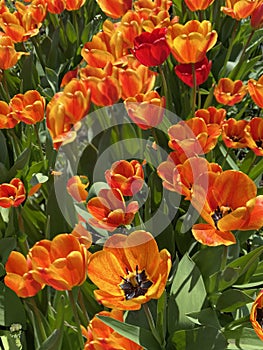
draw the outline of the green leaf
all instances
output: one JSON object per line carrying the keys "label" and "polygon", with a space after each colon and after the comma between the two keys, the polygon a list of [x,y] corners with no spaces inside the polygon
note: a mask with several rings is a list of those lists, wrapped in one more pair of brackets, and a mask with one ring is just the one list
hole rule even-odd
{"label": "green leaf", "polygon": [[62,333],[60,329],[55,329],[51,334],[41,345],[38,349],[39,350],[57,350],[61,349],[61,343]]}
{"label": "green leaf", "polygon": [[[227,350],[262,350],[262,341],[258,337],[253,329],[244,327],[244,328],[238,330],[238,332],[235,331],[231,333],[225,334],[229,336],[228,341],[229,346],[228,344]],[[233,337],[231,337],[231,334],[233,334]]]}
{"label": "green leaf", "polygon": [[17,174],[18,171],[21,170],[25,169],[27,166],[30,158],[31,150],[30,148],[26,148],[20,155],[16,160],[14,164],[10,170],[8,172],[8,178],[10,179],[14,178]]}
{"label": "green leaf", "polygon": [[30,55],[25,57],[23,61],[23,65],[20,74],[22,82],[22,90],[24,93],[29,90],[36,89],[38,86],[39,82],[39,78],[37,70],[33,59],[33,55],[32,54]]}
{"label": "green leaf", "polygon": [[0,259],[3,264],[5,264],[11,251],[15,249],[16,245],[16,239],[13,237],[8,237],[6,238],[2,238],[0,241]]}
{"label": "green leaf", "polygon": [[220,331],[212,327],[202,327],[189,330],[184,330],[176,331],[172,336],[170,340],[175,347],[176,350],[194,350],[192,349],[200,350],[198,349],[207,350],[222,350],[226,349],[227,343],[226,339]]}
{"label": "green leaf", "polygon": [[165,290],[164,292],[160,298],[158,299],[157,306],[157,311],[156,328],[158,331],[161,337],[161,341],[162,339],[163,343],[165,339],[167,326],[166,322],[167,316],[166,318],[167,310],[167,296]]}
{"label": "green leaf", "polygon": [[1,148],[0,157],[0,163],[2,163],[5,167],[9,168],[9,158],[8,151],[6,143],[6,140],[4,135],[2,131],[0,129],[0,150]]}
{"label": "green leaf", "polygon": [[97,317],[104,323],[115,330],[116,332],[125,337],[131,340],[137,344],[142,346],[146,349],[151,350],[159,350],[160,346],[154,338],[151,332],[145,329],[136,326],[121,322],[112,318],[104,316],[98,315],[95,317]]}
{"label": "green leaf", "polygon": [[254,301],[254,299],[249,296],[241,290],[230,289],[225,291],[219,296],[216,307],[222,312],[232,312],[234,311],[238,308]]}
{"label": "green leaf", "polygon": [[189,313],[187,316],[189,319],[197,325],[209,326],[213,327],[217,329],[221,329],[221,326],[218,319],[216,311],[210,308],[205,308],[207,309],[204,309],[199,312]]}
{"label": "green leaf", "polygon": [[66,28],[66,34],[71,44],[72,42],[72,44],[77,41],[77,36],[76,31],[73,25],[70,21],[67,21]]}
{"label": "green leaf", "polygon": [[186,253],[179,263],[172,283],[168,305],[168,328],[170,333],[173,333],[176,329],[189,328],[193,327],[193,323],[187,318],[186,314],[200,311],[206,298],[206,290],[200,271],[196,265]]}
{"label": "green leaf", "polygon": [[26,316],[24,308],[18,296],[12,290],[7,287],[1,282],[0,283],[0,325],[2,326],[9,327],[13,323],[20,323],[23,327],[23,329],[26,325]]}
{"label": "green leaf", "polygon": [[260,159],[260,160],[251,170],[248,174],[251,179],[254,180],[263,173],[263,159]]}

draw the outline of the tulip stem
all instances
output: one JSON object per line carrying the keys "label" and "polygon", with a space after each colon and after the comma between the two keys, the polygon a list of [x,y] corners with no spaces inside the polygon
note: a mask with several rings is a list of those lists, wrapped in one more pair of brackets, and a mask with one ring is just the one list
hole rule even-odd
{"label": "tulip stem", "polygon": [[83,315],[86,323],[87,325],[90,321],[90,319],[85,306],[83,295],[81,289],[79,289],[78,298],[78,299],[82,312]]}
{"label": "tulip stem", "polygon": [[43,153],[43,151],[39,135],[38,128],[36,124],[34,124],[33,127],[34,127],[34,131],[35,133],[38,146],[39,146],[41,159],[43,163],[44,166],[45,164],[45,159]]}
{"label": "tulip stem", "polygon": [[[35,315],[36,320],[37,321],[33,323],[36,325],[37,329],[35,329],[35,332],[37,332],[37,339],[39,339],[40,346],[47,338],[47,336],[46,331],[43,324],[40,310],[39,309],[34,298],[35,297],[30,297],[25,301],[25,305],[27,305],[27,303],[31,304],[31,305],[34,317]],[[39,338],[39,334],[40,332],[40,340]],[[38,331],[39,329],[39,332]]]}
{"label": "tulip stem", "polygon": [[43,55],[39,46],[39,44],[37,40],[36,41],[36,37],[31,37],[31,41],[34,47],[38,58],[42,68],[45,73],[45,71],[46,65],[43,58]]}
{"label": "tulip stem", "polygon": [[166,106],[169,108],[170,99],[168,95],[168,90],[167,83],[162,65],[159,65],[158,68],[159,72],[161,76],[163,91],[163,93],[166,99]]}
{"label": "tulip stem", "polygon": [[191,64],[192,70],[193,83],[192,94],[192,116],[193,118],[195,114],[196,100],[196,95],[197,89],[196,78],[196,74],[195,67],[194,63]]}
{"label": "tulip stem", "polygon": [[161,346],[162,349],[165,349],[162,341],[161,340],[159,333],[157,332],[153,317],[151,312],[147,304],[143,304],[143,308],[149,325],[151,331],[154,337]]}
{"label": "tulip stem", "polygon": [[73,290],[68,290],[68,294],[70,302],[74,317],[76,325],[78,336],[79,343],[80,347],[80,349],[83,349],[84,347],[84,342],[81,329],[80,320],[78,314],[76,305],[72,291]]}
{"label": "tulip stem", "polygon": [[230,148],[227,148],[227,150],[225,156],[221,165],[222,168],[222,170],[226,162],[226,160],[229,154],[230,150]]}

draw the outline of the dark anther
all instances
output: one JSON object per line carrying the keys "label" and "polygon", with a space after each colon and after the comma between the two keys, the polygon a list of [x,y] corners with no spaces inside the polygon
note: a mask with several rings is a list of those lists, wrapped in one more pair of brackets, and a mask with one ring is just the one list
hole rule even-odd
{"label": "dark anther", "polygon": [[[130,300],[139,296],[145,295],[147,291],[151,286],[153,283],[149,280],[148,280],[144,269],[140,274],[138,271],[138,266],[136,266],[136,274],[134,277],[128,278],[121,277],[124,282],[120,285],[121,288],[124,292],[126,300]],[[127,268],[126,269],[127,273],[129,272]]]}
{"label": "dark anther", "polygon": [[258,308],[256,312],[256,321],[258,322],[262,329],[263,329],[263,310],[262,308]]}

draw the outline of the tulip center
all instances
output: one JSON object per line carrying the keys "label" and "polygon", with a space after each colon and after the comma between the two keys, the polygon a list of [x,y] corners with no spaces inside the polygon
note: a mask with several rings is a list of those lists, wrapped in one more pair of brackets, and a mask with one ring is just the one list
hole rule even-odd
{"label": "tulip center", "polygon": [[259,139],[260,140],[256,140],[255,142],[258,148],[263,148],[263,140]]}
{"label": "tulip center", "polygon": [[263,329],[263,309],[261,308],[257,308],[256,319],[256,320],[259,324],[262,329]]}
{"label": "tulip center", "polygon": [[211,216],[217,229],[218,229],[218,227],[217,225],[219,220],[225,216],[225,215],[229,214],[232,210],[230,207],[226,206],[218,206],[215,210],[213,214]]}
{"label": "tulip center", "polygon": [[126,278],[125,278],[121,276],[122,280],[124,281],[120,286],[120,287],[124,292],[126,300],[130,300],[139,296],[145,295],[147,291],[151,286],[153,283],[148,278],[145,272],[145,270],[142,270],[139,274],[138,267],[137,265],[136,267],[136,272],[130,272],[127,268],[126,270],[127,274]]}

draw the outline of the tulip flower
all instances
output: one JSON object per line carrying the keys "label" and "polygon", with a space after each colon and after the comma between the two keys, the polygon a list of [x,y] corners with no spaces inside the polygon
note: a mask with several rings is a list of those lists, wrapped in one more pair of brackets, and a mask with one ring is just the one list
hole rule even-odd
{"label": "tulip flower", "polygon": [[156,241],[150,233],[141,230],[132,232],[129,236],[119,234],[115,234],[106,241],[102,250],[95,253],[91,256],[88,266],[88,274],[90,279],[99,289],[94,291],[96,299],[105,306],[122,310],[137,310],[141,308],[141,304],[147,303],[150,299],[159,299],[164,290],[171,267],[171,257],[169,253],[166,249],[159,251]]}
{"label": "tulip flower", "polygon": [[192,69],[196,70],[195,71],[196,86],[197,85],[198,86],[204,83],[207,79],[211,69],[212,61],[208,61],[207,57],[205,56],[203,60],[194,64],[194,67],[192,67],[192,64],[180,64],[175,67],[175,72],[178,77],[186,84],[192,88],[194,84],[193,79],[193,73]]}
{"label": "tulip flower", "polygon": [[90,248],[90,247],[92,243],[92,236],[90,232],[84,227],[85,225],[85,223],[81,221],[77,224],[76,224],[71,234],[72,235],[76,237],[80,243],[80,244],[84,245],[87,249]]}
{"label": "tulip flower", "polygon": [[242,84],[244,83],[240,80],[233,81],[229,78],[222,78],[217,82],[219,83],[215,86],[214,93],[214,97],[216,98],[217,102],[221,103],[225,105],[233,106],[233,105],[242,101],[244,97],[247,93],[247,86]]}
{"label": "tulip flower", "polygon": [[102,11],[108,16],[115,19],[122,17],[128,10],[132,8],[132,0],[97,0],[97,2]]}
{"label": "tulip flower", "polygon": [[255,79],[249,79],[248,82],[248,91],[253,101],[261,108],[263,108],[263,75],[261,75],[257,82]]}
{"label": "tulip flower", "polygon": [[151,91],[145,94],[138,94],[133,97],[127,98],[124,102],[125,107],[129,116],[135,124],[137,124],[141,129],[146,130],[158,126],[162,122],[164,114],[165,103],[165,97],[161,97],[156,91]]}
{"label": "tulip flower", "polygon": [[248,147],[258,156],[263,156],[263,119],[259,117],[254,117],[253,119],[249,121],[244,130],[245,134],[245,139]]}
{"label": "tulip flower", "polygon": [[245,129],[245,128],[248,123],[248,121],[244,120],[238,120],[238,121],[233,118],[230,118],[224,122],[222,126],[222,138],[226,146],[230,148],[244,148],[248,146],[246,138]]}
{"label": "tulip flower", "polygon": [[82,334],[86,339],[84,350],[105,349],[133,350],[142,350],[143,348],[130,340],[120,335],[119,334],[96,317],[98,315],[110,317],[119,321],[123,322],[123,311],[114,309],[110,311],[102,311],[95,315],[88,325],[87,330],[82,326]]}
{"label": "tulip flower", "polygon": [[263,27],[263,3],[261,2],[259,2],[257,6],[253,11],[251,14],[250,20],[251,26],[254,30],[259,29]]}
{"label": "tulip flower", "polygon": [[194,156],[200,154],[205,154],[214,148],[221,133],[219,125],[215,124],[206,125],[205,121],[202,118],[194,117],[186,121],[182,121],[172,126],[168,130],[168,134],[170,139],[168,143],[169,147],[176,151],[180,149],[189,157]]}
{"label": "tulip flower", "polygon": [[155,28],[151,33],[145,32],[135,38],[134,43],[134,48],[132,51],[134,55],[138,60],[142,64],[146,66],[158,66],[162,64],[166,60],[170,53],[170,49],[166,41],[166,36],[167,28]]}
{"label": "tulip flower", "polygon": [[142,166],[137,160],[128,161],[124,160],[120,160],[112,164],[110,169],[106,170],[105,175],[106,180],[108,184],[111,188],[115,188],[120,190],[123,196],[132,196],[141,190],[144,182],[144,174]]}
{"label": "tulip flower", "polygon": [[14,178],[9,182],[11,183],[4,183],[0,184],[0,207],[7,208],[14,206],[12,207],[17,207],[26,199],[26,195],[25,188],[23,183],[20,179],[16,178]]}
{"label": "tulip flower", "polygon": [[52,241],[48,240],[42,240],[38,242],[30,249],[29,254],[34,270],[33,275],[35,279],[52,287],[57,290],[71,290],[73,287],[81,285],[86,279],[87,273],[87,264],[90,253],[89,253],[84,245],[80,244],[79,240],[74,235],[68,234],[58,234]]}
{"label": "tulip flower", "polygon": [[0,19],[0,26],[5,33],[7,35],[15,42],[25,41],[29,38],[38,34],[43,21],[46,15],[46,5],[44,0],[33,0],[29,5],[25,5],[21,2],[16,2],[16,6],[17,10],[12,13],[8,11],[1,14]]}
{"label": "tulip flower", "polygon": [[58,14],[62,13],[65,10],[66,6],[66,0],[46,0],[47,6],[47,11],[54,14]]}
{"label": "tulip flower", "polygon": [[139,208],[138,204],[135,200],[131,202],[126,206],[123,196],[120,190],[114,188],[112,189],[104,189],[100,190],[97,197],[94,197],[88,201],[87,208],[89,212],[93,217],[89,220],[89,224],[95,227],[105,229],[111,232],[115,230],[117,227],[122,226],[129,225],[133,220],[135,215]]}
{"label": "tulip flower", "polygon": [[238,20],[238,21],[251,15],[258,4],[258,1],[252,0],[226,0],[225,6],[221,6],[221,11],[225,14],[230,16],[236,20]]}
{"label": "tulip flower", "polygon": [[230,231],[237,230],[255,230],[260,229],[263,225],[263,195],[257,196],[257,188],[254,182],[245,174],[239,171],[233,170],[227,170],[219,174],[210,174],[208,188],[202,188],[202,181],[198,184],[193,184],[191,204],[199,211],[201,216],[205,222],[193,225],[192,232],[196,240],[201,243],[208,246],[229,245],[236,243],[235,235]]}
{"label": "tulip flower", "polygon": [[9,104],[12,110],[11,114],[13,118],[23,122],[27,124],[35,124],[43,120],[44,116],[45,108],[45,98],[40,95],[38,91],[34,90],[29,90],[24,94],[17,94],[11,99]]}
{"label": "tulip flower", "polygon": [[70,195],[78,202],[85,202],[88,195],[88,191],[85,189],[88,187],[89,183],[89,181],[87,177],[83,175],[81,176],[77,176],[77,175],[70,178],[67,183],[67,190]]}
{"label": "tulip flower", "polygon": [[184,0],[188,8],[192,11],[204,10],[208,8],[214,1],[215,0]]}
{"label": "tulip flower", "polygon": [[263,290],[261,290],[255,300],[252,306],[250,314],[250,320],[253,327],[255,331],[259,338],[263,341],[263,295]]}
{"label": "tulip flower", "polygon": [[79,10],[84,4],[85,4],[86,0],[66,0],[66,10],[71,11]]}
{"label": "tulip flower", "polygon": [[222,108],[220,108],[218,109],[212,106],[211,106],[206,109],[200,109],[195,112],[195,117],[198,117],[203,119],[207,125],[212,124],[218,124],[220,127],[224,121],[226,117],[226,110]]}
{"label": "tulip flower", "polygon": [[18,297],[24,298],[31,297],[37,294],[37,293],[46,285],[42,282],[37,281],[34,277],[32,265],[31,261],[29,257],[25,258],[25,256],[19,252],[15,251],[12,251],[9,256],[5,266],[6,274],[4,278],[4,283],[17,294]]}
{"label": "tulip flower", "polygon": [[157,173],[163,181],[163,187],[171,191],[176,192],[184,196],[184,200],[191,200],[192,194],[192,187],[194,183],[199,183],[199,180],[203,180],[203,184],[205,187],[209,177],[205,178],[204,176],[200,178],[199,175],[204,173],[213,172],[217,174],[222,172],[222,168],[218,164],[214,163],[209,163],[205,158],[193,157],[188,158],[183,164],[175,164],[169,156],[167,161],[163,162],[159,165],[157,169]]}
{"label": "tulip flower", "polygon": [[183,25],[178,23],[174,24],[168,28],[166,36],[168,45],[170,46],[171,52],[175,59],[180,63],[188,64],[191,63],[196,63],[202,61],[206,55],[207,51],[209,51],[215,44],[217,40],[217,32],[214,30],[212,30],[212,25],[209,21],[205,20],[201,22],[195,20],[191,20]]}
{"label": "tulip flower", "polygon": [[19,122],[16,118],[15,120],[11,114],[11,109],[9,105],[5,102],[4,101],[0,101],[0,129],[7,129],[12,128]]}
{"label": "tulip flower", "polygon": [[0,34],[0,69],[6,70],[14,66],[20,58],[24,55],[29,55],[29,53],[25,52],[18,52],[15,50],[14,43],[10,37],[1,33]]}

